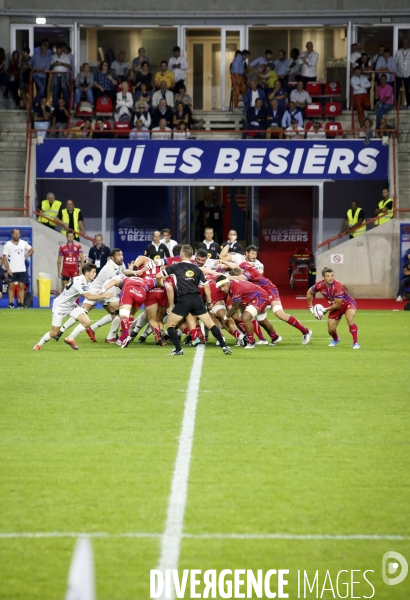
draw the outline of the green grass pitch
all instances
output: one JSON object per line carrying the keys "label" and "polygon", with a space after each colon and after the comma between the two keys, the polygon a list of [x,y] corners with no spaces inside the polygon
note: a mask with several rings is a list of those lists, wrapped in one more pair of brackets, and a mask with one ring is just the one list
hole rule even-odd
{"label": "green grass pitch", "polygon": [[[210,342],[206,347],[199,393],[184,528],[193,537],[182,539],[179,569],[289,569],[289,599],[297,598],[296,571],[319,572],[320,585],[328,569],[333,579],[340,570],[373,570],[369,577],[375,587],[377,599],[410,599],[410,577],[395,587],[382,583],[382,555],[388,551],[400,552],[410,563],[409,476],[409,383],[410,315],[404,312],[358,311],[360,351],[353,351],[345,320],[339,326],[342,344],[329,349],[325,322],[316,322],[307,310],[292,312],[314,330],[311,345],[301,346],[301,335],[294,329],[270,316],[284,341],[277,347],[260,346],[251,351],[233,347],[233,356],[226,356]],[[61,341],[51,341],[36,353],[31,348],[50,327],[51,310],[1,311],[0,318],[1,373],[0,434],[0,600],[63,600],[75,539],[68,537],[32,539],[2,535],[26,532],[105,532],[114,536],[93,540],[98,600],[147,600],[149,596],[149,571],[159,564],[160,538],[117,538],[115,533],[163,533],[189,377],[196,350],[188,347],[181,358],[167,356],[171,349],[135,343],[125,350],[102,343],[108,328],[97,330],[98,345],[83,334],[77,339],[81,351],[75,352]],[[404,540],[274,539],[256,538],[271,533],[289,534],[400,535]],[[249,534],[250,539],[200,538],[202,534],[233,534]],[[354,589],[356,597],[371,596],[371,587],[360,582]],[[96,320],[103,311],[94,311],[90,316]],[[332,591],[325,591],[323,598],[333,598]]]}

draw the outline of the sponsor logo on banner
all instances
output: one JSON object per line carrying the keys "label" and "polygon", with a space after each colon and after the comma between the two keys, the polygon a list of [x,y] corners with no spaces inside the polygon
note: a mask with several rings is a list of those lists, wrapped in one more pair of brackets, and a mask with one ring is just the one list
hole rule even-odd
{"label": "sponsor logo on banner", "polygon": [[285,219],[268,219],[263,222],[262,234],[266,242],[309,242],[309,225],[303,219],[293,219],[289,221]]}
{"label": "sponsor logo on banner", "polygon": [[150,243],[152,240],[152,234],[158,229],[154,226],[146,226],[147,222],[147,219],[128,218],[126,219],[122,219],[118,224],[118,236],[121,241],[138,242],[145,242]]}
{"label": "sponsor logo on banner", "polygon": [[342,264],[344,261],[344,255],[342,254],[331,254],[331,264]]}

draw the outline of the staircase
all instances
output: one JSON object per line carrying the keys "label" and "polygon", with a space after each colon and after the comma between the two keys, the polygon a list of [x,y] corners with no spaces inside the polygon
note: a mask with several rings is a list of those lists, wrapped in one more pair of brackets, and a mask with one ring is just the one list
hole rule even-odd
{"label": "staircase", "polygon": [[[24,208],[24,195],[26,160],[26,112],[17,110],[0,110],[0,208],[7,208],[11,207]],[[19,217],[23,216],[23,212],[11,211],[1,211],[0,216],[5,217]]]}

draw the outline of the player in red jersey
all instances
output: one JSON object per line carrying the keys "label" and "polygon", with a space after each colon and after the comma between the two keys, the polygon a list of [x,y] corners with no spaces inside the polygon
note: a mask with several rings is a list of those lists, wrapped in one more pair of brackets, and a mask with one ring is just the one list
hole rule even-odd
{"label": "player in red jersey", "polygon": [[[63,290],[67,286],[68,282],[71,278],[76,277],[80,274],[84,265],[84,259],[82,247],[78,242],[74,241],[74,232],[67,232],[67,243],[61,245],[59,251],[57,262],[58,273],[58,277],[62,279]],[[79,267],[79,260],[80,262],[80,270]]]}
{"label": "player in red jersey", "polygon": [[[136,275],[140,276],[148,271],[150,276],[152,275],[154,276],[160,271],[160,267],[165,266],[169,266],[176,263],[181,261],[179,254],[182,246],[178,244],[173,247],[174,256],[161,259],[150,260],[147,256],[140,256],[136,259],[135,264],[136,265],[144,260],[143,266],[139,266]],[[151,270],[155,270],[155,272],[151,274]]]}
{"label": "player in red jersey", "polygon": [[216,285],[217,280],[221,273],[211,273],[204,276],[209,283],[211,294],[211,298],[213,305],[209,311],[214,322],[219,328],[223,327],[237,340],[242,341],[245,335],[236,327],[235,322],[231,317],[227,318],[227,308],[228,294]]}
{"label": "player in red jersey", "polygon": [[[163,323],[166,313],[167,307],[172,307],[174,304],[174,280],[170,277],[164,280],[164,287],[154,287],[148,291],[144,304],[145,314],[150,326],[154,332],[156,345],[166,346],[163,330]],[[134,329],[130,334],[131,340],[135,338],[137,334]]]}
{"label": "player in red jersey", "polygon": [[323,280],[318,282],[307,291],[307,301],[312,314],[314,314],[312,303],[315,294],[320,292],[328,301],[329,305],[325,310],[328,315],[328,331],[332,338],[328,346],[333,347],[341,342],[336,330],[342,316],[345,315],[353,341],[353,349],[359,349],[358,336],[358,328],[355,322],[356,306],[356,302],[348,293],[344,286],[334,278],[334,273],[332,269],[325,267],[322,271]]}
{"label": "player in red jersey", "polygon": [[232,305],[227,314],[228,318],[234,314],[240,308],[242,313],[242,318],[246,328],[248,344],[244,348],[255,348],[254,330],[252,324],[252,320],[256,318],[261,325],[268,333],[271,338],[271,345],[275,345],[282,339],[275,331],[271,323],[267,318],[266,310],[270,303],[269,295],[259,286],[249,282],[230,278],[224,275],[220,275],[217,280],[216,286],[232,297]]}

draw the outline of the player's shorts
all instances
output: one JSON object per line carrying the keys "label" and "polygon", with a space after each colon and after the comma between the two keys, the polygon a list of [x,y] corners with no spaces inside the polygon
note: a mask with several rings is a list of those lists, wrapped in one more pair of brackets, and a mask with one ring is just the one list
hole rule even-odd
{"label": "player's shorts", "polygon": [[86,310],[81,307],[77,306],[70,311],[62,310],[57,307],[52,310],[52,327],[61,327],[64,318],[69,316],[77,320],[80,315],[82,314],[86,315],[87,314]]}
{"label": "player's shorts", "polygon": [[268,290],[264,290],[267,292],[269,298],[269,302],[280,302],[280,298],[278,290],[276,286],[272,286],[274,287],[270,287]]}
{"label": "player's shorts", "polygon": [[328,319],[340,320],[347,310],[356,310],[356,303],[344,303],[339,309],[328,312]]}
{"label": "player's shorts", "polygon": [[63,269],[61,273],[61,278],[63,281],[67,281],[71,278],[75,277],[79,275],[79,272],[77,268],[73,269]]}
{"label": "player's shorts", "polygon": [[211,309],[210,312],[214,314],[215,315],[217,315],[217,313],[221,308],[226,310],[226,306],[224,301],[214,305]]}
{"label": "player's shorts", "polygon": [[264,320],[266,317],[266,310],[270,303],[268,302],[264,302],[262,303],[256,299],[251,303],[243,306],[243,310],[250,312],[252,316],[258,320]]}
{"label": "player's shorts", "polygon": [[196,316],[205,314],[207,312],[203,302],[199,295],[200,294],[185,294],[182,296],[178,297],[177,301],[173,309],[172,308],[172,313],[182,317],[186,317],[189,313]]}
{"label": "player's shorts", "polygon": [[123,289],[120,296],[120,307],[126,305],[130,305],[135,308],[140,308],[142,304],[144,304],[147,296],[147,292],[141,287],[136,285],[134,286],[128,286]]}
{"label": "player's shorts", "polygon": [[26,283],[26,273],[25,271],[23,272],[13,272],[13,275],[8,275],[8,283],[18,282],[19,283]]}
{"label": "player's shorts", "polygon": [[144,305],[146,307],[157,304],[160,307],[166,308],[168,300],[165,288],[161,287],[157,287],[159,288],[154,288],[148,291],[146,299]]}

